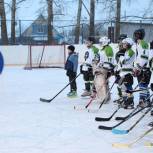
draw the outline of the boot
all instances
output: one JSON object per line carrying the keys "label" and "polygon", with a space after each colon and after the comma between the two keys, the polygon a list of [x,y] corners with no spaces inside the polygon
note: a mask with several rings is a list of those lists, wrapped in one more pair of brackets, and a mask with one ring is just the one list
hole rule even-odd
{"label": "boot", "polygon": [[73,90],[73,91],[70,92],[66,95],[70,98],[78,97],[77,96],[77,92]]}
{"label": "boot", "polygon": [[127,96],[123,102],[123,104],[121,104],[124,109],[133,109],[134,107],[134,103],[133,98],[134,100],[133,95],[132,97],[128,97],[127,99]]}
{"label": "boot", "polygon": [[96,94],[97,92],[96,91],[92,91],[91,96],[90,97],[94,99],[96,98]]}
{"label": "boot", "polygon": [[91,92],[86,90],[82,93],[81,97],[84,97],[91,96]]}
{"label": "boot", "polygon": [[143,108],[146,107],[150,107],[151,103],[150,105],[150,100],[146,101],[145,101],[142,99],[140,99],[139,104],[139,106]]}
{"label": "boot", "polygon": [[151,116],[153,116],[153,109],[151,112]]}

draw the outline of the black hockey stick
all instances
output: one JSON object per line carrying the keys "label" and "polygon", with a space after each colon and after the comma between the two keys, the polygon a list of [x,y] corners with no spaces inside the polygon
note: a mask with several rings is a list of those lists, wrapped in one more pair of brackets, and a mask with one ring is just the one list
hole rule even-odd
{"label": "black hockey stick", "polygon": [[148,108],[145,112],[133,125],[127,130],[122,130],[113,128],[112,131],[114,134],[126,134],[130,132],[143,118],[152,110],[153,106],[152,106]]}
{"label": "black hockey stick", "polygon": [[[108,121],[118,112],[121,107],[120,105],[112,114],[111,116],[107,118],[97,117],[94,119],[97,121]],[[130,115],[131,114],[135,112],[137,110],[138,106],[130,113],[130,114],[125,117],[116,117],[116,120],[123,120],[129,117]],[[132,91],[129,92],[135,92],[140,91],[140,90],[134,90]],[[119,101],[121,99],[123,98],[121,98],[117,100],[114,101]],[[123,99],[122,102],[121,103],[124,101]],[[141,91],[142,91],[143,90],[141,90]],[[150,98],[150,97],[149,96],[149,98]]]}
{"label": "black hockey stick", "polygon": [[110,127],[101,125],[97,127],[100,129],[107,130],[111,130],[122,124],[133,117],[134,116],[146,108],[148,107],[145,107],[140,109],[134,113],[129,115],[129,117],[124,120],[123,120],[115,125]]}
{"label": "black hockey stick", "polygon": [[[146,108],[148,108],[148,106],[141,108],[136,111],[137,112],[132,111],[126,118],[115,125],[110,127],[105,126],[101,125],[97,128],[101,129],[106,130],[111,130],[122,124],[126,121],[130,119],[137,114]],[[150,97],[146,99],[146,101],[151,97],[153,96],[153,94],[149,96]],[[139,107],[138,106],[138,108],[139,108]]]}
{"label": "black hockey stick", "polygon": [[116,117],[115,120],[125,120],[127,118],[136,111],[139,107],[139,106],[138,104],[136,108],[133,108],[135,109],[131,111],[133,112],[131,112],[127,115],[123,117]]}
{"label": "black hockey stick", "polygon": [[118,112],[121,107],[118,107],[112,114],[111,116],[107,118],[97,117],[96,116],[95,121],[110,121],[113,116]]}
{"label": "black hockey stick", "polygon": [[40,98],[41,103],[42,102],[46,102],[49,103],[54,99],[64,90],[77,78],[79,77],[81,73],[79,73],[76,77],[63,88],[56,94],[53,98],[49,99]]}
{"label": "black hockey stick", "polygon": [[[120,107],[121,109],[120,104],[117,109],[113,112],[111,116],[107,118],[99,117],[95,117],[95,121],[107,121],[111,120],[111,118],[119,111]],[[120,99],[114,101],[118,101],[122,99],[121,97]],[[122,101],[123,103],[123,100]]]}
{"label": "black hockey stick", "polygon": [[[118,108],[113,112],[111,116],[107,118],[97,117],[94,119],[97,121],[108,121],[118,112],[121,107],[121,105],[124,101],[122,96],[121,98],[120,98],[117,100],[116,100],[112,102],[120,101],[122,98],[122,100]],[[136,92],[136,88],[137,88],[139,84],[134,88],[135,89],[131,92]]]}

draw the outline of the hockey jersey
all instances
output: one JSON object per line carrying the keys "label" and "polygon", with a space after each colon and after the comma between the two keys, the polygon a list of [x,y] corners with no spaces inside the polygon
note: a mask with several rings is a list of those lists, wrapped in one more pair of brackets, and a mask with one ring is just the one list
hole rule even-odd
{"label": "hockey jersey", "polygon": [[134,64],[135,57],[135,53],[132,49],[129,49],[125,52],[124,56],[120,56],[119,62],[118,65],[119,63],[119,68],[120,74],[121,76],[125,75],[129,73],[132,73]]}
{"label": "hockey jersey", "polygon": [[140,40],[139,42],[134,45],[134,49],[136,53],[135,66],[136,68],[140,68],[141,69],[147,67],[149,59],[149,49],[148,42],[147,44],[144,40]]}
{"label": "hockey jersey", "polygon": [[83,62],[87,65],[90,65],[91,66],[93,61],[98,53],[99,51],[99,49],[93,45],[92,47],[88,49],[85,53],[84,60],[85,58],[85,62]]}
{"label": "hockey jersey", "polygon": [[99,67],[101,64],[102,67],[108,70],[112,70],[114,67],[114,55],[113,50],[111,46],[108,45],[106,46],[102,49],[101,50],[99,53],[100,57]]}

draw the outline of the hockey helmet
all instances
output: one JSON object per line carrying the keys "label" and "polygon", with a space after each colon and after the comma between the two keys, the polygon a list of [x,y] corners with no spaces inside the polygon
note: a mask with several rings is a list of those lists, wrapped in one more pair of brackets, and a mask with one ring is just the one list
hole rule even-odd
{"label": "hockey helmet", "polygon": [[118,41],[119,40],[120,41],[126,38],[127,38],[127,34],[120,34]]}
{"label": "hockey helmet", "polygon": [[99,42],[101,46],[105,46],[109,44],[110,42],[110,38],[109,40],[107,36],[104,36],[100,38],[99,41]]}
{"label": "hockey helmet", "polygon": [[134,35],[134,40],[137,41],[139,39],[144,39],[145,35],[145,30],[143,29],[137,29],[139,30],[135,30]]}
{"label": "hockey helmet", "polygon": [[132,46],[134,43],[132,39],[130,38],[126,38],[122,40],[122,43],[125,44]]}

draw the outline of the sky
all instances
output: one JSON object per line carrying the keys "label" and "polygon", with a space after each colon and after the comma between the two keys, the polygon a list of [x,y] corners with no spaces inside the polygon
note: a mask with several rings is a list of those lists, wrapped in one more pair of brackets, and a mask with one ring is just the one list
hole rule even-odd
{"label": "sky", "polygon": [[[46,1],[47,0],[26,0],[25,2],[21,3],[18,7],[16,15],[16,19],[19,20],[35,20],[39,15],[41,13],[40,10],[45,7]],[[55,22],[55,19],[54,22],[54,26],[64,26],[73,25],[76,23],[76,18],[77,10],[78,0],[60,0],[61,2],[62,10],[60,10],[60,12],[56,9],[55,15],[57,12],[58,14],[60,13],[64,14],[62,15],[55,16],[56,19],[65,20],[73,20],[72,22],[68,21],[62,21],[62,25],[61,24],[61,22]],[[122,3],[121,16],[124,16],[126,13],[126,16],[134,16],[132,15],[138,16],[142,16],[146,10],[148,10],[150,0],[122,0]],[[104,12],[103,7],[103,6],[100,2],[97,6],[96,4],[95,19],[98,20],[107,20],[110,18],[109,17],[108,13]],[[22,32],[33,22],[31,21],[22,21],[21,26],[21,30]],[[89,19],[89,16],[87,12],[83,6],[82,13],[82,19]],[[10,10],[6,5],[7,10],[6,8],[7,19],[9,20],[11,19],[11,15]],[[89,9],[90,0],[83,0],[87,8]],[[20,30],[18,22],[16,26],[17,32],[18,34]],[[7,3],[11,4],[11,0],[5,0],[5,3]],[[10,33],[10,24],[6,24],[8,25],[8,33]],[[57,30],[60,31],[58,30],[63,31],[63,29],[61,28]],[[131,1],[131,3],[130,3],[127,1]],[[70,27],[66,27],[67,29]]]}
{"label": "sky", "polygon": [[[44,6],[45,4],[41,3],[46,1],[45,0],[28,0],[24,2],[18,7],[20,7],[17,11],[17,19],[26,20],[33,20],[39,15],[38,10]],[[144,12],[144,11],[148,9],[149,3],[150,0],[131,0],[131,4],[128,3],[127,0],[122,0],[122,16],[126,13],[127,16],[134,15],[141,16]],[[77,0],[76,1],[76,2],[72,2],[72,0],[66,0],[67,3],[65,3],[65,0],[61,0],[65,6],[65,7],[62,12],[63,14],[64,12],[65,16],[62,15],[61,19],[74,19],[76,12],[77,12]],[[102,12],[102,8],[101,4],[99,4],[96,9],[96,15],[95,15],[97,20],[105,19],[107,18],[107,14],[103,14]],[[82,18],[88,18],[88,15],[84,8],[83,9]],[[89,0],[84,0],[84,2],[89,9]],[[10,19],[10,12],[9,9],[7,15],[7,19]],[[6,0],[4,1],[9,3],[12,1],[10,0]],[[101,15],[102,13],[103,15],[103,16]]]}

